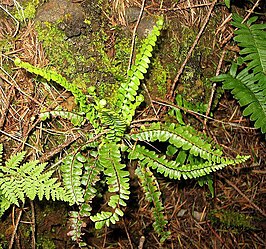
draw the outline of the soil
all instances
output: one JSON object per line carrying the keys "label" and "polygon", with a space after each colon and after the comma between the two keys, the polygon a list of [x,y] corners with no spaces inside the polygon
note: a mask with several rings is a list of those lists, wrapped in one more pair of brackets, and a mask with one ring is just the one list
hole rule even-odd
{"label": "soil", "polygon": [[[112,101],[112,94],[118,87],[116,83],[121,71],[126,72],[130,54],[132,35],[141,6],[142,1],[72,0],[29,1],[23,0],[18,1],[6,0],[0,2],[4,9],[0,8],[0,45],[1,49],[0,92],[0,141],[4,146],[4,160],[25,149],[28,153],[27,159],[42,159],[55,149],[66,144],[58,154],[48,160],[51,164],[60,160],[73,142],[82,143],[82,132],[88,132],[91,127],[85,126],[79,133],[70,122],[59,118],[46,123],[41,122],[37,115],[44,109],[51,110],[60,105],[70,111],[75,110],[76,106],[72,96],[58,86],[48,87],[46,83],[32,75],[14,66],[13,59],[17,57],[39,67],[46,67],[56,70],[83,89],[91,85],[96,86],[99,94]],[[205,126],[202,119],[188,114],[184,115],[184,122],[204,132],[223,148],[227,156],[251,155],[251,159],[241,165],[231,167],[213,174],[214,188],[214,198],[206,184],[201,188],[196,180],[179,181],[169,180],[157,174],[168,223],[167,228],[171,233],[171,237],[162,245],[152,226],[153,220],[151,210],[136,178],[131,177],[131,196],[123,219],[116,224],[102,230],[97,231],[89,220],[84,226],[84,239],[90,248],[201,248],[242,248],[265,248],[265,233],[266,227],[265,212],[265,179],[266,147],[265,138],[243,114],[238,102],[218,85],[215,92],[211,112],[213,118]],[[138,113],[136,119],[151,119],[155,117],[161,120],[173,119],[165,106],[157,101],[168,102],[174,80],[206,17],[212,1],[185,0],[181,1],[168,0],[164,1],[154,0],[145,2],[145,12],[137,30],[136,47],[152,28],[158,15],[164,14],[166,22],[166,29],[162,34],[149,72],[143,86],[146,103]],[[207,105],[211,97],[212,84],[209,79],[216,74],[217,66],[220,72],[225,72],[239,50],[232,39],[224,43],[233,30],[227,19],[231,11],[243,16],[253,8],[252,0],[240,6],[233,5],[229,11],[221,1],[214,9],[208,25],[186,65],[176,88],[176,94],[180,94],[198,109],[201,103]],[[69,237],[68,213],[73,209],[64,203],[48,201],[28,201],[20,207],[15,206],[8,209],[0,220],[0,248],[10,248],[10,244],[19,249],[38,248],[80,248]],[[21,6],[26,10],[28,3],[32,3],[34,15],[25,19],[16,14]],[[262,3],[255,9],[255,13],[263,13]],[[79,135],[78,139],[68,142],[71,135]],[[20,20],[19,28],[15,20]],[[15,227],[17,220],[20,226]]]}

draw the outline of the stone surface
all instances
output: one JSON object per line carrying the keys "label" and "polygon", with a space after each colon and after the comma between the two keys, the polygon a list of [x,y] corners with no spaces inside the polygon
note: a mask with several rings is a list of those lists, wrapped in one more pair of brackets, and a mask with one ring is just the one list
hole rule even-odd
{"label": "stone surface", "polygon": [[67,37],[72,37],[80,35],[82,33],[82,29],[86,28],[86,24],[84,23],[85,15],[82,8],[78,3],[74,3],[68,0],[51,0],[41,6],[38,10],[36,16],[36,21],[46,22],[50,22],[54,23],[60,20],[62,21],[59,27],[65,31]]}

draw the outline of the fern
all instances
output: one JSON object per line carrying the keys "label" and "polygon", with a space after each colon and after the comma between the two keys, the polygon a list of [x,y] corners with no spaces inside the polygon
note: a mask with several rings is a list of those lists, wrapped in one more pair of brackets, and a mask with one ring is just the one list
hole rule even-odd
{"label": "fern", "polygon": [[234,96],[239,102],[241,106],[245,107],[243,111],[243,115],[248,116],[250,115],[250,119],[255,122],[254,125],[255,128],[261,129],[262,133],[266,133],[266,45],[265,41],[266,39],[266,24],[254,24],[258,17],[253,17],[248,20],[246,24],[242,23],[243,19],[235,15],[233,25],[239,29],[235,32],[235,36],[234,40],[238,43],[241,48],[239,62],[245,63],[246,67],[242,71],[238,73],[238,68],[237,64],[233,63],[229,73],[220,75],[211,79],[214,81],[223,82],[223,88],[231,91]]}
{"label": "fern", "polygon": [[[153,206],[152,211],[154,218],[154,228],[160,237],[162,242],[168,238],[170,234],[166,229],[167,221],[164,216],[164,208],[158,183],[152,171],[153,170],[171,179],[196,178],[206,175],[230,165],[234,165],[245,161],[248,157],[238,156],[235,160],[224,157],[222,151],[218,149],[202,135],[189,126],[181,125],[155,123],[143,129],[127,134],[128,130],[137,108],[143,101],[144,97],[139,93],[140,84],[147,72],[156,43],[163,27],[163,19],[159,18],[151,33],[144,41],[136,57],[135,62],[127,73],[126,78],[116,94],[113,106],[108,105],[106,99],[99,99],[96,94],[95,87],[88,87],[89,103],[86,95],[74,85],[69,83],[66,79],[55,72],[34,67],[17,59],[15,61],[16,65],[20,66],[31,72],[58,83],[73,94],[79,106],[78,114],[67,113],[59,109],[44,113],[40,115],[44,120],[52,115],[70,119],[73,124],[79,126],[86,120],[94,126],[94,134],[88,134],[89,142],[73,153],[68,154],[64,159],[60,168],[62,174],[63,188],[69,202],[78,206],[78,210],[70,213],[70,230],[69,235],[82,247],[87,246],[82,240],[82,229],[85,225],[85,220],[88,216],[97,229],[114,224],[124,215],[123,211],[130,197],[129,180],[129,173],[124,162],[126,155],[129,160],[138,160],[138,166],[135,173],[139,178],[147,199]],[[98,213],[93,210],[91,205],[100,190],[95,187],[100,180],[104,178],[108,194],[107,205]],[[143,146],[145,141],[152,142],[158,141],[162,143],[168,143],[166,155],[161,155]],[[19,165],[24,157],[23,153],[18,159],[15,158],[13,164]],[[42,174],[42,167],[38,171]]]}
{"label": "fern", "polygon": [[[0,164],[0,186],[1,206],[1,210],[6,210],[11,204],[15,204],[19,207],[19,202],[25,202],[26,197],[33,200],[37,197],[41,200],[44,198],[48,200],[51,198],[53,201],[57,200],[68,201],[70,200],[65,190],[58,181],[57,178],[52,178],[53,171],[44,172],[47,164],[45,163],[40,163],[36,160],[23,163],[22,162],[27,152],[20,152],[10,158],[6,161],[5,165]],[[0,163],[2,160],[2,155],[3,147],[4,146],[0,145]],[[0,212],[2,215],[3,211]]]}

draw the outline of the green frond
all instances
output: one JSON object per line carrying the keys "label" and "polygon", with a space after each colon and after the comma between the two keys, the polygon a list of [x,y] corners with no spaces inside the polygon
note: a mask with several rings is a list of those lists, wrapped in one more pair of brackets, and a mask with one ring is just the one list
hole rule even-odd
{"label": "green frond", "polygon": [[71,211],[70,213],[69,211],[69,224],[71,229],[68,233],[68,234],[72,239],[74,241],[78,244],[80,248],[87,248],[87,244],[84,242],[83,242],[81,238],[83,234],[82,232],[82,228],[87,225],[82,221],[82,219],[80,216],[79,212],[75,211]]}
{"label": "green frond", "polygon": [[129,159],[135,160],[137,159],[149,167],[156,170],[157,172],[162,174],[166,177],[173,179],[177,179],[180,180],[182,176],[184,179],[193,178],[204,176],[221,169],[230,165],[235,165],[241,163],[245,161],[250,157],[247,156],[239,156],[235,159],[231,159],[220,157],[218,161],[216,156],[214,161],[205,161],[204,163],[183,165],[178,163],[175,161],[171,161],[167,160],[165,155],[161,156],[157,155],[154,151],[147,150],[144,146],[136,145],[132,150],[129,155]]}
{"label": "green frond", "polygon": [[234,96],[239,102],[240,106],[245,107],[243,111],[243,115],[247,116],[251,115],[250,119],[255,122],[254,125],[255,128],[261,128],[261,130],[264,134],[266,131],[266,75],[264,80],[265,80],[264,84],[258,84],[256,75],[249,73],[247,67],[238,74],[236,74],[237,67],[236,64],[233,64],[229,74],[223,74],[218,76],[213,79],[216,81],[223,81],[223,88],[231,91]]}
{"label": "green frond", "polygon": [[71,200],[71,204],[82,204],[84,201],[84,189],[83,189],[81,184],[83,171],[83,164],[86,160],[82,154],[78,152],[77,154],[73,155],[69,155],[65,157],[61,166],[60,169],[62,173],[63,181],[67,194],[70,198]]}
{"label": "green frond", "polygon": [[61,187],[59,182],[57,182],[57,178],[52,178],[53,171],[48,171],[44,173],[47,164],[45,163],[39,164],[38,160],[31,161],[21,164],[21,163],[25,156],[25,151],[12,156],[6,163],[5,166],[1,165],[0,168],[0,186],[1,194],[7,199],[10,204],[14,204],[19,205],[19,201],[24,202],[26,197],[32,200],[36,198],[37,195],[41,201],[44,197],[47,199],[69,201],[65,194],[65,189]]}
{"label": "green frond", "polygon": [[239,29],[235,32],[235,36],[234,40],[237,41],[241,48],[240,53],[243,57],[239,57],[239,61],[244,62],[246,66],[243,70],[238,73],[238,69],[237,64],[233,63],[229,73],[220,75],[211,79],[212,81],[223,82],[223,88],[231,91],[234,96],[239,102],[241,106],[245,107],[243,111],[244,116],[250,116],[250,119],[255,122],[254,125],[255,128],[261,129],[262,133],[266,133],[266,41],[266,31],[265,33],[266,24],[254,24],[258,17],[253,17],[248,20],[246,24],[240,23],[244,20],[235,14],[233,25]]}
{"label": "green frond", "polygon": [[144,79],[144,74],[146,74],[149,67],[150,61],[151,56],[152,58],[152,53],[156,44],[157,39],[160,34],[163,27],[163,19],[160,17],[152,31],[144,41],[141,48],[140,48],[139,52],[136,56],[135,63],[128,72],[127,77],[127,82],[122,83],[118,91],[116,106],[118,112],[121,113],[123,118],[127,123],[129,125],[135,113],[136,109],[143,100],[143,96],[138,94],[138,90],[140,85],[140,81]]}
{"label": "green frond", "polygon": [[75,113],[67,111],[61,110],[54,110],[52,111],[47,111],[40,113],[40,115],[39,116],[42,121],[44,121],[49,118],[50,118],[51,115],[55,117],[60,117],[64,119],[70,120],[73,125],[79,127],[84,123],[86,119],[85,120],[84,113]]}
{"label": "green frond", "polygon": [[115,141],[116,140],[118,141],[124,135],[126,128],[126,124],[117,113],[111,110],[105,109],[103,109],[99,114],[100,119],[103,126],[106,126],[109,130],[106,135],[106,139]]}
{"label": "green frond", "polygon": [[198,156],[206,160],[210,160],[214,162],[218,162],[221,155],[222,155],[222,151],[212,148],[212,145],[202,138],[200,134],[193,129],[192,127],[188,126],[184,126],[177,124],[168,124],[154,123],[149,127],[144,130],[130,136],[136,141],[147,141],[152,142],[157,141],[164,142],[168,141],[169,143],[173,145],[177,148],[181,148],[184,150],[189,150],[189,153],[195,156]]}
{"label": "green frond", "polygon": [[[73,164],[75,159],[82,163],[83,165],[82,169],[83,173],[81,176],[80,174],[71,176],[72,172],[75,174],[75,170],[73,171],[66,171],[62,172],[63,176],[63,179],[75,178],[74,183],[78,185],[73,187],[78,189],[76,190],[71,188],[70,190],[67,186],[70,195],[75,198],[78,192],[79,196],[82,192],[82,198],[79,202],[79,211],[71,211],[69,221],[71,228],[69,234],[73,240],[77,242],[81,248],[85,246],[85,243],[81,240],[82,232],[81,230],[86,224],[83,219],[90,216],[92,211],[91,205],[92,199],[96,196],[97,192],[95,185],[100,179],[99,175],[102,170],[101,166],[95,155],[91,155],[85,158],[82,154],[78,153],[72,157]],[[68,183],[64,180],[66,185]],[[68,157],[71,158],[70,154]],[[83,200],[83,202],[80,201]]]}
{"label": "green frond", "polygon": [[161,240],[159,241],[163,242],[170,236],[170,232],[166,231],[165,228],[168,222],[167,221],[164,217],[164,208],[161,199],[161,194],[158,183],[152,172],[150,170],[143,162],[140,162],[138,167],[136,168],[135,172],[136,174],[139,178],[144,191],[146,196],[146,200],[152,203],[153,203],[153,205],[152,212],[155,220],[153,224],[154,229],[157,233],[157,234],[161,236]]}
{"label": "green frond", "polygon": [[98,229],[105,225],[109,226],[111,222],[113,224],[119,220],[119,216],[124,216],[120,206],[127,206],[125,201],[129,199],[129,193],[130,195],[129,186],[129,172],[124,170],[126,166],[123,164],[121,164],[121,158],[119,145],[115,143],[109,142],[111,143],[106,143],[101,146],[99,150],[99,156],[98,160],[104,169],[104,173],[106,177],[106,181],[108,186],[108,192],[112,194],[108,202],[108,206],[112,208],[113,212],[106,211],[102,211],[102,212],[90,217],[95,223],[95,227]]}
{"label": "green frond", "polygon": [[74,84],[69,83],[66,78],[52,70],[41,68],[36,67],[26,62],[22,62],[19,58],[16,58],[14,62],[16,66],[18,66],[25,69],[30,72],[40,76],[47,80],[47,81],[51,81],[51,80],[57,83],[73,94],[77,103],[81,106],[80,107],[81,112],[83,112],[87,113],[87,98],[85,94]]}
{"label": "green frond", "polygon": [[1,218],[5,211],[8,210],[12,203],[6,198],[5,197],[2,193],[0,189],[0,218]]}
{"label": "green frond", "polygon": [[242,49],[239,54],[243,56],[243,61],[247,62],[247,66],[248,70],[252,69],[255,74],[261,72],[265,75],[266,73],[266,31],[265,33],[266,28],[266,24],[253,24],[259,17],[255,16],[249,19],[246,24],[240,23],[244,20],[242,18],[236,15],[233,15],[233,20],[232,25],[239,29],[235,31],[235,35],[234,39]]}
{"label": "green frond", "polygon": [[26,154],[26,152],[24,151],[19,153],[18,153],[7,160],[5,164],[6,164],[6,167],[4,167],[1,169],[5,172],[6,169],[8,173],[8,170],[16,169],[23,160]]}

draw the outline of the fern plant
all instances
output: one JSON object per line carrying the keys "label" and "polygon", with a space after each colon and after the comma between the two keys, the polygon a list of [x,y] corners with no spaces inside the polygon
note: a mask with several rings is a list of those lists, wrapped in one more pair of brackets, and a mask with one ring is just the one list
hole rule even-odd
{"label": "fern plant", "polygon": [[[159,18],[152,31],[144,41],[136,57],[134,64],[127,73],[125,81],[121,85],[116,94],[114,103],[108,105],[106,100],[97,98],[94,86],[88,89],[89,98],[73,84],[68,83],[66,79],[54,72],[34,67],[28,63],[22,62],[18,59],[15,60],[16,65],[24,68],[30,72],[41,76],[48,80],[52,80],[71,91],[79,105],[79,116],[83,115],[84,119],[91,123],[94,129],[94,134],[88,134],[89,142],[73,153],[66,156],[61,167],[64,186],[72,204],[78,205],[79,209],[70,213],[71,229],[70,234],[79,244],[81,248],[87,245],[82,240],[83,218],[88,217],[94,222],[97,229],[118,222],[123,215],[123,210],[130,196],[129,173],[127,169],[127,160],[138,160],[138,166],[135,173],[139,178],[147,200],[153,204],[154,228],[163,241],[168,238],[170,234],[167,230],[167,220],[164,215],[164,210],[159,185],[153,173],[154,170],[161,174],[172,179],[195,178],[206,175],[229,165],[234,165],[245,161],[249,157],[239,156],[233,160],[223,156],[222,151],[218,149],[198,132],[189,126],[165,123],[154,123],[147,127],[134,132],[130,132],[130,125],[136,110],[144,99],[140,92],[140,84],[149,67],[151,58],[158,38],[163,27],[163,19]],[[104,175],[108,188],[108,203],[104,207],[101,212],[95,213],[91,206],[92,201],[99,191],[96,185]],[[159,154],[145,146],[145,142],[154,142],[169,143],[166,155]],[[73,115],[67,116],[58,111],[52,113],[72,120]],[[181,157],[183,151],[185,156]],[[87,103],[87,99],[92,100]],[[74,123],[81,124],[81,122]]]}
{"label": "fern plant", "polygon": [[54,200],[70,201],[71,199],[67,194],[64,187],[63,188],[57,178],[51,178],[54,171],[50,170],[46,172],[45,171],[47,163],[40,163],[36,160],[23,163],[22,162],[25,156],[26,152],[24,151],[12,156],[12,157],[5,162],[5,165],[2,165],[3,144],[0,144],[0,218],[3,214],[10,206],[12,204],[19,206],[19,202],[25,203],[25,197],[33,200],[37,197],[41,200],[44,198],[48,200],[50,199]]}
{"label": "fern plant", "polygon": [[[244,19],[234,14],[232,24],[239,29],[235,31],[234,41],[235,40],[241,48],[240,55],[238,59],[238,63],[232,63],[229,73],[220,75],[211,79],[215,81],[223,83],[223,88],[231,91],[234,96],[239,102],[240,106],[245,107],[243,111],[243,115],[250,116],[250,118],[254,123],[254,127],[260,129],[262,133],[266,133],[266,41],[266,24],[255,24],[258,17],[253,17],[248,20],[246,24],[242,23]],[[240,66],[245,68],[239,71],[239,66]]]}

